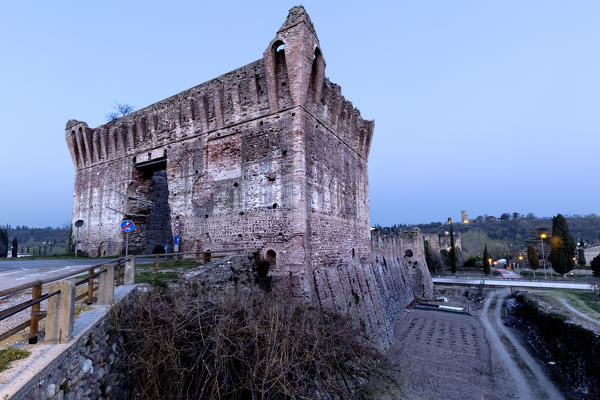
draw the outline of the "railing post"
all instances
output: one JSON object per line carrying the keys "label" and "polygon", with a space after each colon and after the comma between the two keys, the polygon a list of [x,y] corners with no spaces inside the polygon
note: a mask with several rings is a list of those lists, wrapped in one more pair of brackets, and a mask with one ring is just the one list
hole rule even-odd
{"label": "railing post", "polygon": [[135,280],[135,257],[131,256],[129,257],[128,257],[125,264],[124,279],[124,285],[133,285]]}
{"label": "railing post", "polygon": [[71,282],[64,280],[53,283],[48,286],[48,294],[60,290],[60,293],[48,299],[48,304],[46,320],[46,324],[45,341],[49,343],[66,343],[71,339],[73,327],[75,295],[75,285]]}
{"label": "railing post", "polygon": [[98,304],[112,304],[114,296],[114,275],[115,270],[112,264],[105,264],[100,267],[102,272],[99,276],[98,300]]}
{"label": "railing post", "polygon": [[117,260],[115,278],[116,282],[116,286],[119,286],[120,284],[120,278],[121,260],[119,259]]}
{"label": "railing post", "polygon": [[159,267],[159,260],[157,255],[155,258],[154,274],[157,275],[158,275]]}
{"label": "railing post", "polygon": [[90,268],[88,271],[90,277],[88,280],[87,297],[86,304],[91,305],[93,301],[93,284],[94,278],[91,276],[94,275],[94,268]]}
{"label": "railing post", "polygon": [[[29,344],[36,344],[38,340],[39,318],[41,314],[40,309],[40,303],[36,303],[38,304],[33,305],[31,309],[30,329],[29,340]],[[33,287],[32,292],[32,300],[36,300],[40,298],[42,293],[42,284],[38,284]]]}

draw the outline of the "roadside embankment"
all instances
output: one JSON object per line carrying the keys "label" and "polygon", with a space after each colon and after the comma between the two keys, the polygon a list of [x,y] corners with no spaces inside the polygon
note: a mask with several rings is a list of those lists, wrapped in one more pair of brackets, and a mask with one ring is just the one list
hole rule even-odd
{"label": "roadside embankment", "polygon": [[540,307],[538,303],[523,293],[518,293],[511,297],[514,306],[512,310],[515,324],[527,334],[528,339],[532,345],[538,348],[543,355],[544,361],[556,363],[556,373],[552,376],[561,386],[572,388],[581,398],[600,399],[600,334],[570,321],[564,315],[546,311]]}

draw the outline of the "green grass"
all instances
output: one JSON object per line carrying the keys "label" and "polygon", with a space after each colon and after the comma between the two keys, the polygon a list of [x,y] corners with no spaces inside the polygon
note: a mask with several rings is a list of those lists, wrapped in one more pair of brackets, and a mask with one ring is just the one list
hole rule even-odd
{"label": "green grass", "polygon": [[10,349],[0,350],[0,372],[8,369],[9,365],[12,361],[23,359],[29,356],[30,352],[18,349],[12,348],[8,348]]}
{"label": "green grass", "polygon": [[[167,260],[161,261],[159,258],[159,270],[166,269],[188,269],[197,267],[200,264],[195,260],[191,259],[175,260]],[[135,269],[154,269],[154,263],[148,263],[146,264],[137,264]]]}
{"label": "green grass", "polygon": [[136,273],[135,280],[136,283],[147,283],[154,286],[166,287],[168,283],[176,282],[179,277],[179,273],[174,271],[162,272],[159,271],[158,275],[155,275],[154,272],[148,271]]}
{"label": "green grass", "polygon": [[562,290],[544,291],[544,298],[558,308],[563,307],[559,299],[563,298],[574,308],[580,312],[594,318],[598,318],[600,315],[600,296],[591,292],[572,290],[566,290]]}
{"label": "green grass", "polygon": [[[600,295],[589,292],[569,291],[564,291],[568,299],[576,299],[580,302],[584,303],[587,307],[595,312],[600,314]],[[585,313],[585,310],[582,310],[573,303],[578,303],[577,302],[570,302],[574,307],[581,311]]]}
{"label": "green grass", "polygon": [[135,283],[147,283],[157,287],[166,287],[168,283],[176,282],[178,281],[180,272],[188,269],[197,267],[199,265],[198,261],[191,259],[176,260],[172,259],[171,260],[159,261],[159,271],[158,275],[154,275],[154,263],[140,264],[136,266],[136,270]]}

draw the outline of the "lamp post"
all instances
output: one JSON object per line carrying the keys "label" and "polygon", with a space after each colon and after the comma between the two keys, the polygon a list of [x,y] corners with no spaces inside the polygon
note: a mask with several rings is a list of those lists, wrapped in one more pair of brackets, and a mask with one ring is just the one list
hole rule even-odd
{"label": "lamp post", "polygon": [[547,279],[547,275],[545,259],[544,246],[544,239],[547,238],[547,234],[543,233],[540,235],[542,247],[542,252],[544,268],[544,274],[545,280]]}

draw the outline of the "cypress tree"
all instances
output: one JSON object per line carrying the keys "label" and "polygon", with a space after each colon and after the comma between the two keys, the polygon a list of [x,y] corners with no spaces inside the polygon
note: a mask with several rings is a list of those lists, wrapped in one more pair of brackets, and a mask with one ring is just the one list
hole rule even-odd
{"label": "cypress tree", "polygon": [[12,239],[12,246],[11,257],[16,258],[17,258],[18,254],[18,241],[16,237]]}
{"label": "cypress tree", "polygon": [[8,253],[8,235],[6,230],[4,229],[0,229],[0,258],[5,257],[3,258],[7,257]]}
{"label": "cypress tree", "polygon": [[67,241],[66,246],[65,254],[70,256],[75,255],[75,241],[73,237],[73,226],[71,223]]}
{"label": "cypress tree", "polygon": [[577,261],[579,266],[584,268],[587,263],[587,261],[585,257],[584,250],[585,249],[581,248],[578,251],[578,259]]}
{"label": "cypress tree", "polygon": [[428,240],[424,240],[424,250],[425,260],[429,270],[432,275],[435,271],[431,258],[429,246],[429,242]]}
{"label": "cypress tree", "polygon": [[530,244],[527,249],[528,262],[531,269],[533,270],[534,274],[534,280],[535,278],[535,272],[539,267],[539,256],[533,244]]}
{"label": "cypress tree", "polygon": [[575,268],[573,258],[575,254],[576,246],[574,241],[570,233],[566,218],[560,214],[558,214],[552,218],[552,231],[551,246],[549,258],[553,268],[558,274],[565,274]]}
{"label": "cypress tree", "polygon": [[456,255],[455,244],[453,230],[453,226],[451,220],[452,219],[449,219],[450,225],[450,250],[449,254],[450,260],[451,272],[454,274],[456,271],[456,263],[457,265]]}
{"label": "cypress tree", "polygon": [[593,274],[594,277],[600,277],[600,255],[597,255],[591,262],[591,267]]}
{"label": "cypress tree", "polygon": [[484,248],[483,257],[483,270],[486,275],[489,275],[490,273],[490,267],[489,256],[488,252],[487,243],[486,243]]}

